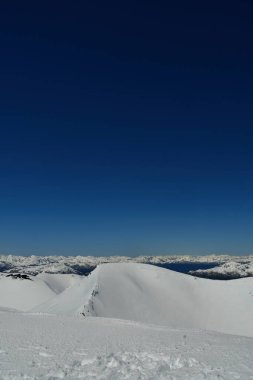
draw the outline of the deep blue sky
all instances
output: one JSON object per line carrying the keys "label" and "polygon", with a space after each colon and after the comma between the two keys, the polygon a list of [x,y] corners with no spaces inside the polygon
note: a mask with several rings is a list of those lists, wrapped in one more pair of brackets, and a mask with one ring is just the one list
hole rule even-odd
{"label": "deep blue sky", "polygon": [[2,2],[0,8],[0,252],[19,254],[86,254],[97,255],[120,254],[128,255],[177,253],[192,254],[222,253],[245,254],[253,252],[253,25],[253,3],[249,1],[142,1],[122,1],[34,2],[28,6],[23,2]]}

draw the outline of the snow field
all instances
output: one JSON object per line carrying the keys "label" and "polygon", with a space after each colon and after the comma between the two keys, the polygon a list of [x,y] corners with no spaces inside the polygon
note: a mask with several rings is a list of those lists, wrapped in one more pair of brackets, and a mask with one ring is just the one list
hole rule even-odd
{"label": "snow field", "polygon": [[0,379],[8,380],[31,379],[95,379],[104,380],[129,379],[133,380],[142,379],[172,379],[176,380],[201,379],[220,379],[229,380],[240,379],[245,380],[253,379],[253,365],[252,361],[253,339],[205,331],[174,329],[120,320],[99,318],[65,317],[49,315],[36,315],[6,312],[0,312],[0,334],[1,338],[0,349]]}
{"label": "snow field", "polygon": [[76,282],[61,293],[34,307],[29,311],[66,315],[73,315],[83,313],[87,316],[94,316],[125,319],[168,326],[174,328],[199,328],[240,335],[253,336],[253,278],[249,278],[224,282],[197,278],[149,265],[131,263],[121,264],[105,264],[98,267],[87,277],[77,277]]}

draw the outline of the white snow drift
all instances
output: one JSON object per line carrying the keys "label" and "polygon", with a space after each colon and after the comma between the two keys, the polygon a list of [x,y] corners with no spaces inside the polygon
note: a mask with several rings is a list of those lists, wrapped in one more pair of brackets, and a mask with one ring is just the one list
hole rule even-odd
{"label": "white snow drift", "polygon": [[167,326],[173,328],[184,328],[205,329],[240,335],[253,336],[253,278],[228,281],[218,281],[196,278],[164,269],[148,265],[130,263],[124,264],[106,264],[98,266],[88,277],[84,277],[73,275],[59,275],[41,274],[28,280],[14,279],[2,276],[0,280],[0,306],[18,309],[24,311],[63,315],[77,315],[81,313],[86,316],[93,316],[125,319]]}

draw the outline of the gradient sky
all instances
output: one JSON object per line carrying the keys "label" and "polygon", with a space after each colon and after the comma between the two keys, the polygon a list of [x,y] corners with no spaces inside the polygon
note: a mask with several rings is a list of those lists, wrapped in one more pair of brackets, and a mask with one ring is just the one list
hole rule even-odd
{"label": "gradient sky", "polygon": [[83,254],[87,255],[192,254],[222,253],[243,254],[253,253],[253,22],[253,5],[251,1],[135,1],[34,2],[26,7],[24,2],[1,2],[0,10],[0,252],[18,254]]}

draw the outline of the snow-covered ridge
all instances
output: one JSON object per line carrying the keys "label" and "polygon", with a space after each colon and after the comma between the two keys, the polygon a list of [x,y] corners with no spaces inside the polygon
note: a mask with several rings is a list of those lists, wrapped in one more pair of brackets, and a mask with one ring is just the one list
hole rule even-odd
{"label": "snow-covered ridge", "polygon": [[86,275],[92,271],[97,265],[105,263],[120,263],[129,262],[150,264],[159,265],[193,263],[212,263],[218,267],[209,271],[193,271],[192,274],[199,276],[206,274],[206,277],[215,277],[215,272],[220,273],[220,270],[216,271],[221,265],[225,264],[224,269],[224,273],[228,273],[227,268],[232,266],[229,264],[233,261],[233,271],[234,277],[228,278],[237,278],[253,275],[253,255],[249,256],[212,255],[206,256],[141,256],[137,257],[117,256],[104,257],[82,256],[26,256],[0,255],[0,272],[27,273],[27,274],[36,275],[43,272],[48,273],[75,274],[82,275]]}
{"label": "snow-covered ridge", "polygon": [[191,271],[188,273],[199,277],[207,278],[224,279],[233,279],[247,277],[253,277],[253,262],[251,261],[247,261],[243,263],[234,261],[229,261],[219,266],[215,266],[214,268],[206,269],[199,269],[195,271]]}
{"label": "snow-covered ridge", "polygon": [[8,277],[3,273],[0,278],[0,306],[35,313],[41,313],[72,316],[77,315],[123,319],[166,326],[173,328],[184,328],[205,329],[234,334],[253,336],[253,326],[252,322],[253,308],[253,278],[248,278],[230,281],[214,281],[198,278],[150,265],[131,263],[116,263],[112,264],[101,264],[88,276],[49,274],[42,273],[29,279],[23,279]]}

